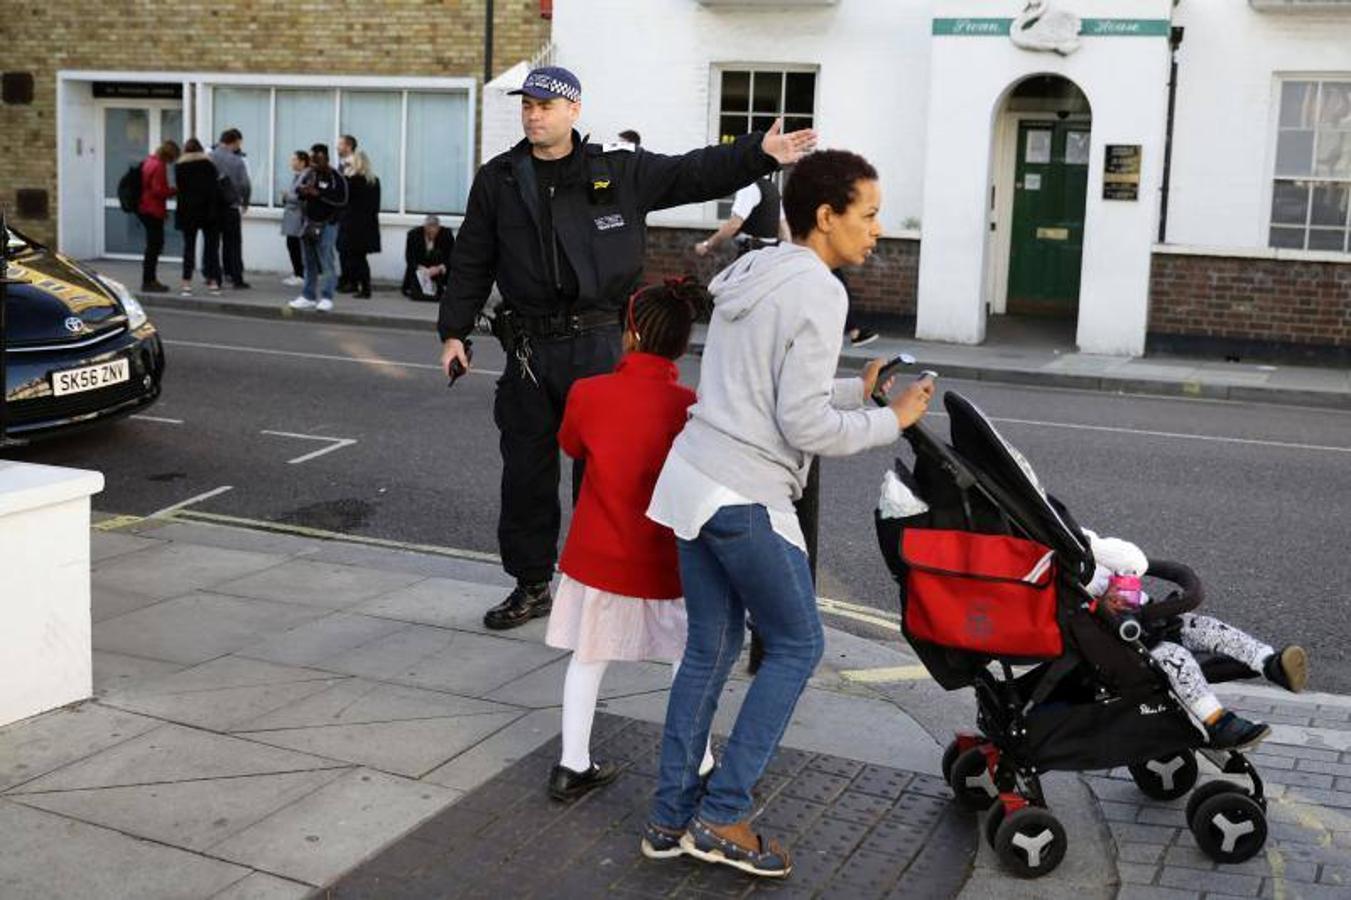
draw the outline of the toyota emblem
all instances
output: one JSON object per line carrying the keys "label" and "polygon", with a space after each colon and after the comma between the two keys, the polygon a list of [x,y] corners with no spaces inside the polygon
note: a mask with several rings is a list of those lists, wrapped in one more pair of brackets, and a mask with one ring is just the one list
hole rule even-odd
{"label": "toyota emblem", "polygon": [[78,333],[85,329],[85,324],[81,318],[72,316],[65,319],[64,325],[67,330],[72,333]]}

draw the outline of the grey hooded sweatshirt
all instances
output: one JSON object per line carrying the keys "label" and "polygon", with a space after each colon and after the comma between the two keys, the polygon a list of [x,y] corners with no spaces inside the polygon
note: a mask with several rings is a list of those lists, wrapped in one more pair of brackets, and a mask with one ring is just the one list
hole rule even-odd
{"label": "grey hooded sweatshirt", "polygon": [[713,480],[766,507],[785,510],[801,496],[814,455],[845,456],[895,442],[901,430],[891,409],[866,406],[861,378],[835,379],[843,337],[848,298],[843,287],[812,249],[787,243],[746,254],[718,275],[710,285],[715,305],[702,357],[696,404],[691,407],[687,424],[674,443],[673,451]]}

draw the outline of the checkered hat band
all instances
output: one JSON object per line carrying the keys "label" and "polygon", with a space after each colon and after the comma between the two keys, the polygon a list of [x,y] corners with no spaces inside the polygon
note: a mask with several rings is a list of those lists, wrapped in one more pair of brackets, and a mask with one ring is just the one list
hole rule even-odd
{"label": "checkered hat band", "polygon": [[580,90],[567,82],[547,76],[536,76],[528,79],[524,87],[543,89],[574,102],[580,100]]}

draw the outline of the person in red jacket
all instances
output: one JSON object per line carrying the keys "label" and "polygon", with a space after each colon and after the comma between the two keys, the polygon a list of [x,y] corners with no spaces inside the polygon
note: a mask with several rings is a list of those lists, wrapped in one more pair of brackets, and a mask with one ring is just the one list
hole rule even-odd
{"label": "person in red jacket", "polygon": [[[558,440],[565,453],[585,464],[582,486],[559,566],[562,574],[547,632],[546,644],[573,651],[564,682],[561,759],[550,775],[549,792],[557,800],[570,801],[614,779],[619,771],[613,763],[593,763],[589,753],[590,733],[601,681],[609,662],[656,660],[679,664],[686,640],[686,619],[673,532],[645,517],[655,483],[673,441],[683,427],[696,393],[679,384],[675,361],[687,350],[693,321],[709,299],[703,287],[686,280],[670,280],[636,292],[628,302],[623,340],[624,355],[614,373],[577,380],[568,394]],[[703,771],[712,770],[713,760],[706,748]]]}
{"label": "person in red jacket", "polygon": [[156,151],[145,159],[141,166],[141,192],[136,214],[146,232],[146,245],[143,259],[141,291],[145,292],[164,293],[170,289],[157,280],[157,265],[164,243],[164,228],[167,215],[166,200],[176,194],[176,189],[168,184],[168,166],[179,157],[179,147],[173,140],[165,140]]}

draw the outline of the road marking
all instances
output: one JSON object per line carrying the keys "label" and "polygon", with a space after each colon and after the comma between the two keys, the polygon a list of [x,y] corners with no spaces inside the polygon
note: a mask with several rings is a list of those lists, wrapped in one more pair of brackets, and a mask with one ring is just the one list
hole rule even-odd
{"label": "road marking", "polygon": [[[182,340],[166,340],[162,342],[171,345],[236,352],[261,354],[364,364],[399,368],[441,370],[440,364],[415,363],[396,361],[370,357],[355,357],[330,354],[251,347]],[[504,373],[499,371],[474,367],[469,374],[500,376]]]}
{"label": "road marking", "polygon": [[907,681],[927,680],[931,677],[925,667],[917,664],[913,665],[846,670],[840,670],[839,674],[842,679],[855,683],[870,684],[880,684]]}
{"label": "road marking", "polygon": [[173,513],[205,500],[232,490],[232,486],[227,485],[213,489],[151,513],[145,518],[149,519],[169,517]]}
{"label": "road marking", "polygon": [[144,521],[144,517],[133,515],[117,515],[99,522],[92,525],[92,529],[105,532],[121,529]]}
{"label": "road marking", "polygon": [[180,425],[184,424],[184,420],[147,415],[138,414],[130,416],[130,418],[137,420],[168,424]]}
{"label": "road marking", "polygon": [[339,438],[268,430],[261,430],[262,434],[301,439],[325,441],[332,442],[331,446],[288,460],[288,464],[299,464],[350,445],[357,443],[356,439]]}
{"label": "road marking", "polygon": [[817,608],[824,613],[873,625],[888,630],[896,630],[899,626],[899,619],[893,620],[883,617],[887,614],[881,610],[849,604],[823,597],[817,597]]}
{"label": "road marking", "polygon": [[[1341,453],[1351,453],[1351,447],[1332,446],[1223,436],[1191,434],[1107,426],[1000,417],[988,417],[991,422],[997,423],[1102,432],[1138,436],[1155,437],[1278,448]],[[947,416],[942,412],[929,412],[927,416]]]}

